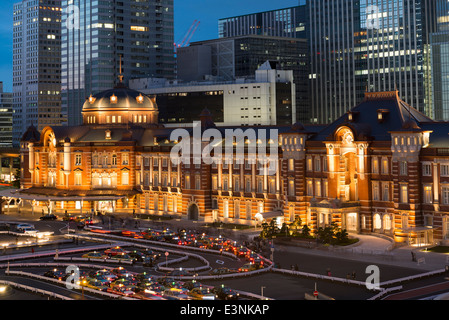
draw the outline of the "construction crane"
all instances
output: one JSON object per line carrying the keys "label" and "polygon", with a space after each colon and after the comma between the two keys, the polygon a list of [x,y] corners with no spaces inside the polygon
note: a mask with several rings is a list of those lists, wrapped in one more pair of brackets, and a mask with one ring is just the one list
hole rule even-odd
{"label": "construction crane", "polygon": [[181,42],[177,43],[174,44],[175,50],[176,53],[177,48],[189,46],[187,45],[189,44],[191,39],[196,31],[201,21],[195,20],[194,21],[183,38]]}

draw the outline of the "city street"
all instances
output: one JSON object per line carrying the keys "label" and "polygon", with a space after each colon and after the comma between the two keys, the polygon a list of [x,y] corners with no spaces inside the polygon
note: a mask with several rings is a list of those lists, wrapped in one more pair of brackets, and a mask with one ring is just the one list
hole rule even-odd
{"label": "city street", "polygon": [[[367,266],[376,265],[380,271],[380,282],[391,281],[410,276],[414,276],[445,267],[445,256],[433,254],[425,256],[428,262],[420,265],[410,259],[408,250],[404,248],[394,249],[387,255],[378,255],[366,253],[368,249],[377,250],[388,245],[388,241],[374,237],[360,236],[362,243],[356,249],[364,254],[357,254],[354,249],[343,252],[337,252],[283,245],[275,245],[273,254],[274,260],[279,270],[294,270],[319,276],[324,276],[331,272],[332,277],[343,279],[351,279],[364,283],[368,278]],[[278,300],[304,300],[306,294],[312,294],[315,288],[321,293],[336,300],[364,300],[372,298],[377,293],[369,290],[364,285],[354,285],[322,279],[301,277],[275,271],[246,277],[200,281],[205,285],[218,286],[224,284],[235,289],[244,291]],[[54,232],[53,238],[62,240],[67,230],[67,223],[62,221],[39,221],[32,216],[20,215],[2,215],[0,222],[28,222],[34,224],[38,230]],[[223,267],[235,269],[244,264],[244,260],[230,258],[216,254],[200,253],[208,262],[211,269]],[[65,242],[34,246],[33,250],[36,254],[58,249],[60,253],[67,249],[88,247],[96,244],[89,241]],[[174,230],[182,226],[190,230],[201,227],[199,224],[186,221],[167,220],[162,223],[158,222],[139,221],[141,228],[157,228],[162,226],[169,227]],[[403,290],[413,289],[446,282],[445,273],[401,283]],[[39,281],[32,280],[25,278],[6,276],[3,271],[0,280],[7,280],[42,288],[52,288],[51,284],[42,285]],[[174,264],[173,268],[196,268],[201,267],[202,263],[194,258]],[[24,248],[8,249],[0,258],[30,253],[30,247]],[[236,239],[251,239],[258,231],[231,231]],[[51,262],[53,256],[31,259],[26,259],[26,262]],[[438,292],[424,292],[420,298],[445,292],[445,288],[440,288]],[[167,249],[165,244],[156,245],[152,242],[151,247],[158,249],[162,252]],[[149,271],[137,265],[128,268],[137,272]],[[70,229],[80,235],[99,236],[88,232]],[[79,300],[79,293],[69,293],[69,297]],[[38,273],[44,273],[44,268],[32,269]],[[130,220],[130,231],[136,222]],[[229,234],[227,230],[222,230],[222,234]],[[125,237],[123,241],[133,241]],[[176,255],[172,255],[169,259],[175,259]],[[57,293],[66,291],[58,289]],[[187,246],[181,250],[189,250]]]}

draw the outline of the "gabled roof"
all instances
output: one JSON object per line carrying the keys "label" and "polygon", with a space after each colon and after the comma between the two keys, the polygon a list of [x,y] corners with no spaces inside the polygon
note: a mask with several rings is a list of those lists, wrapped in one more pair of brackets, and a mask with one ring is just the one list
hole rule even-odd
{"label": "gabled roof", "polygon": [[[365,93],[365,99],[347,113],[317,133],[311,140],[320,141],[333,140],[333,135],[339,127],[344,125],[349,127],[354,131],[356,140],[387,141],[391,141],[391,132],[400,131],[423,131],[423,123],[435,123],[432,119],[426,116],[400,99],[398,95],[398,91],[385,92]],[[377,118],[380,112],[383,116],[381,121]],[[353,120],[351,121],[348,115],[352,112]]]}

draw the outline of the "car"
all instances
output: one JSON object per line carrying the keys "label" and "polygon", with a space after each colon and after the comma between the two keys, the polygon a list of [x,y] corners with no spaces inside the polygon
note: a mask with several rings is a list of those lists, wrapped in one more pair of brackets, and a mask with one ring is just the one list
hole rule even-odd
{"label": "car", "polygon": [[253,271],[258,269],[258,265],[252,263],[248,263],[244,265],[237,270],[240,272],[246,272]]}
{"label": "car", "polygon": [[16,226],[16,230],[19,230],[25,228],[29,228],[34,229],[35,227],[35,226],[31,224],[23,223],[24,224],[19,224]]}
{"label": "car", "polygon": [[189,293],[190,296],[197,300],[216,300],[216,295],[211,292],[209,288],[205,287],[196,287],[198,288],[193,288]]}
{"label": "car", "polygon": [[57,269],[53,269],[48,271],[43,274],[44,277],[47,277],[55,279],[62,281],[66,278],[67,275],[66,272]]}
{"label": "car", "polygon": [[126,288],[134,289],[137,287],[138,281],[134,278],[124,279],[126,278],[119,278],[111,283],[110,286],[110,287],[123,286],[128,287]]}
{"label": "car", "polygon": [[199,282],[195,280],[191,280],[191,281],[184,282],[182,286],[182,287],[187,289],[190,290],[191,290],[197,287],[202,287],[203,285]]}
{"label": "car", "polygon": [[26,228],[22,228],[19,230],[21,233],[28,234],[37,234],[39,231],[33,228],[28,228],[24,227]]}
{"label": "car", "polygon": [[126,230],[125,230],[121,232],[121,234],[122,236],[129,237],[137,239],[142,239],[144,238],[142,234],[139,232],[132,231]]}
{"label": "car", "polygon": [[146,249],[143,253],[146,257],[151,257],[155,260],[156,260],[162,256],[162,254],[160,252],[154,251],[150,249]]}
{"label": "car", "polygon": [[85,281],[80,281],[80,285],[83,286],[93,289],[101,291],[108,291],[106,290],[110,287],[100,280],[96,278],[87,278],[89,279],[85,279]]}
{"label": "car", "polygon": [[223,300],[237,300],[239,297],[239,293],[238,293],[234,290],[226,286],[222,285],[223,286],[216,287],[211,291],[216,295],[218,299]]}
{"label": "car", "polygon": [[184,276],[190,276],[191,274],[191,273],[185,270],[179,269],[177,269],[172,271],[168,274],[171,276],[177,276],[175,277]]}
{"label": "car", "polygon": [[121,285],[118,285],[107,289],[107,292],[114,293],[112,294],[117,294],[125,296],[134,296],[135,294],[135,292],[131,289],[125,286]]}
{"label": "car", "polygon": [[47,214],[42,216],[38,219],[43,220],[56,220],[59,218],[56,215],[52,214]]}
{"label": "car", "polygon": [[190,300],[193,298],[187,294],[189,293],[187,292],[179,289],[175,289],[171,288],[173,289],[167,289],[163,291],[162,296],[163,297],[169,300]]}
{"label": "car", "polygon": [[103,278],[110,282],[112,282],[118,278],[118,275],[115,274],[105,269],[101,269],[103,270],[99,270],[95,271],[94,275],[98,278],[99,277]]}
{"label": "car", "polygon": [[128,253],[128,255],[134,259],[135,261],[139,262],[143,262],[145,260],[146,256],[145,254],[137,250],[133,250]]}
{"label": "car", "polygon": [[141,291],[135,294],[134,295],[133,297],[138,299],[147,300],[167,300],[160,294],[152,290],[143,290],[145,291]]}
{"label": "car", "polygon": [[116,254],[118,255],[114,255],[110,257],[110,259],[123,261],[134,262],[135,260],[130,255],[126,254]]}
{"label": "car", "polygon": [[82,255],[82,258],[97,259],[104,259],[108,258],[108,256],[101,253],[102,252],[92,251],[94,252],[89,252]]}
{"label": "car", "polygon": [[109,271],[114,274],[118,277],[134,276],[138,273],[136,273],[129,271],[122,267],[118,267],[113,269]]}
{"label": "car", "polygon": [[223,267],[221,268],[217,268],[211,271],[210,274],[211,275],[217,275],[228,274],[236,272],[237,271],[227,268]]}
{"label": "car", "polygon": [[143,261],[143,266],[146,267],[153,267],[154,265],[155,259],[151,257],[146,256]]}
{"label": "car", "polygon": [[126,254],[129,252],[118,246],[115,247],[111,248],[104,251],[105,254],[110,256],[114,256],[120,254]]}

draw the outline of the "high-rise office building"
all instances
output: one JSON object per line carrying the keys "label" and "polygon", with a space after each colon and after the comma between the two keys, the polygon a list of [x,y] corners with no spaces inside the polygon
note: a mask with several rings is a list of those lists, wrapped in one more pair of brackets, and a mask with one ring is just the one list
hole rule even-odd
{"label": "high-rise office building", "polygon": [[399,96],[418,110],[430,116],[432,115],[431,65],[429,45],[431,32],[434,30],[435,22],[434,0],[331,0],[327,1],[308,0],[309,16],[309,37],[311,64],[311,123],[328,123],[336,119],[362,100],[366,91],[399,91]]}
{"label": "high-rise office building", "polygon": [[0,82],[0,148],[8,148],[12,147],[12,126],[13,122],[12,119],[13,114],[12,103],[12,93],[3,91],[3,82]]}
{"label": "high-rise office building", "polygon": [[308,84],[308,78],[309,70],[307,41],[304,39],[258,35],[248,35],[215,39],[190,43],[190,47],[178,49],[178,79],[186,81],[205,80],[209,76],[213,76],[215,80],[230,81],[240,78],[253,77],[255,73],[267,60],[277,62],[280,70],[292,70],[295,87],[296,112],[297,120],[302,121],[307,118],[309,109]]}
{"label": "high-rise office building", "polygon": [[[314,123],[329,123],[344,114],[350,108],[363,100],[365,92],[398,90],[400,97],[418,110],[432,117],[442,103],[438,86],[445,86],[441,83],[445,77],[438,73],[435,81],[435,72],[443,72],[436,63],[439,59],[438,48],[447,41],[440,35],[435,35],[437,28],[447,22],[447,0],[301,0],[297,7],[287,8],[223,19],[219,20],[219,31],[220,37],[266,34],[281,36],[285,38],[304,38],[308,39],[310,72],[309,79],[310,114],[302,121]],[[432,38],[435,43],[432,55]]]}
{"label": "high-rise office building", "polygon": [[62,23],[62,111],[68,114],[68,125],[78,125],[82,122],[80,109],[88,96],[113,87],[118,82],[118,76],[122,74],[125,85],[131,78],[152,77],[175,78],[175,62],[173,46],[174,34],[173,0],[138,0],[104,1],[62,0],[62,7],[64,11]]}
{"label": "high-rise office building", "polygon": [[31,124],[40,130],[49,125],[57,126],[64,122],[61,110],[60,92],[61,88],[60,70],[61,16],[61,0],[24,0],[14,5],[13,28],[13,107],[14,111],[13,120],[13,145],[17,146],[22,135]]}
{"label": "high-rise office building", "polygon": [[449,2],[446,0],[436,0],[435,4],[436,20],[436,28],[435,32],[431,34],[430,39],[431,50],[432,82],[432,99],[434,115],[434,120],[449,120]]}
{"label": "high-rise office building", "polygon": [[306,34],[306,20],[307,12],[305,4],[307,0],[299,0],[299,6],[285,8],[262,12],[255,13],[232,17],[224,18],[219,20],[219,38],[253,35],[260,35],[280,37],[305,38]]}

